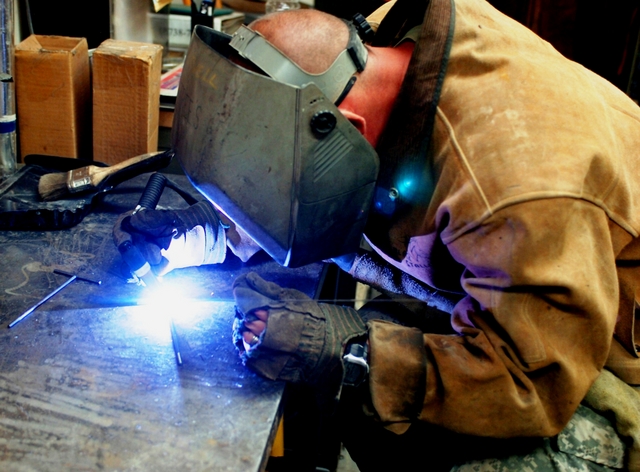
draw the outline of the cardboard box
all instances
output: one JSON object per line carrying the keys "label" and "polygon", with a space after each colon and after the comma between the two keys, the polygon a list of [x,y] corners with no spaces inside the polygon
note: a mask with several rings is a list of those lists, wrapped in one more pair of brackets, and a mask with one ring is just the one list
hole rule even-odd
{"label": "cardboard box", "polygon": [[132,157],[157,150],[158,141],[160,80],[162,64],[162,46],[154,44],[109,39],[103,42],[93,53],[93,159],[111,165]]}
{"label": "cardboard box", "polygon": [[18,126],[18,133],[20,141],[21,157],[31,154],[54,155],[58,156],[91,158],[91,101],[90,68],[87,43],[86,39],[54,36],[31,35],[15,47],[15,72]]}

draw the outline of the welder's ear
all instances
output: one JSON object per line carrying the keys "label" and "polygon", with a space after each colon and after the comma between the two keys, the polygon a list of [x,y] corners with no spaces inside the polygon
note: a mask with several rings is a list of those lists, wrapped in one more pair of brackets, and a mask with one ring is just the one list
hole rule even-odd
{"label": "welder's ear", "polygon": [[366,136],[366,122],[365,118],[349,110],[345,109],[339,107],[339,109],[345,118],[347,118],[354,127],[364,136]]}

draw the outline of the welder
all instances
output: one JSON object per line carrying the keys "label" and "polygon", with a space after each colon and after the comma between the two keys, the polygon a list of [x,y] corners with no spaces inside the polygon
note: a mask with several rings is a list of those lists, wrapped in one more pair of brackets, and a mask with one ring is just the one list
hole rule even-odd
{"label": "welder", "polygon": [[[314,302],[293,288],[282,288],[251,273],[236,280],[234,291],[239,314],[234,326],[234,339],[246,366],[267,377],[310,386],[326,402],[337,401],[345,426],[343,440],[361,470],[401,470],[421,463],[436,470],[521,469],[525,463],[537,470],[583,470],[638,469],[639,399],[631,385],[640,384],[640,366],[633,336],[636,297],[640,282],[640,108],[613,85],[564,57],[530,31],[481,0],[396,1],[387,3],[365,22],[349,23],[312,9],[268,15],[232,36],[197,28],[187,56],[173,127],[173,148],[191,182],[211,202],[183,212],[147,213],[145,222],[128,219],[116,227],[151,245],[158,259],[179,260],[185,250],[193,256],[172,267],[221,262],[228,242],[253,241],[285,267],[332,259],[353,276],[378,288],[385,295],[360,310]],[[433,320],[433,307],[449,312],[447,327]],[[397,294],[414,294],[424,302],[409,303]],[[372,252],[359,250],[362,235]]]}

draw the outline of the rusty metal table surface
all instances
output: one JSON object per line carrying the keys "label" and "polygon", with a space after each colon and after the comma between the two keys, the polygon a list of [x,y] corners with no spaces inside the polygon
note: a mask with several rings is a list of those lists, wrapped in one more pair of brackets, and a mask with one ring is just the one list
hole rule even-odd
{"label": "rusty metal table surface", "polygon": [[[221,265],[176,270],[163,278],[163,292],[178,291],[168,302],[140,304],[146,289],[127,281],[127,272],[110,236],[117,215],[134,207],[148,175],[134,179],[109,193],[77,227],[61,231],[31,232],[0,231],[0,470],[5,471],[212,471],[263,471],[280,413],[284,384],[263,379],[243,367],[231,343],[231,325],[234,314],[231,285],[237,276],[252,269],[271,281],[294,287],[314,297],[321,280],[322,264],[315,264],[297,269],[283,268],[262,253],[244,265],[232,255]],[[12,328],[7,330],[8,324],[67,279],[52,272],[56,269],[102,281],[100,286],[76,280]],[[170,190],[165,190],[158,208],[179,208],[187,205]],[[169,326],[173,318],[184,363],[179,367],[174,356]],[[191,188],[183,176],[170,176],[183,187]]]}

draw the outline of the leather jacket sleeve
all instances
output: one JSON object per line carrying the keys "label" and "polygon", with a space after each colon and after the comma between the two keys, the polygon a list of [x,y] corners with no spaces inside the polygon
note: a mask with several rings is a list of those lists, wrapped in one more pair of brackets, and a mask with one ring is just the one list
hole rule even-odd
{"label": "leather jacket sleeve", "polygon": [[552,436],[564,427],[598,375],[606,360],[616,321],[619,295],[614,249],[609,230],[609,221],[603,210],[588,202],[573,198],[548,198],[512,205],[493,214],[481,226],[448,243],[448,251],[465,269],[461,282],[467,296],[454,306],[452,324],[458,335],[415,334],[417,330],[382,322],[373,322],[370,327],[370,394],[376,413],[391,431],[402,433],[412,421],[427,421],[461,433],[491,437]]}

